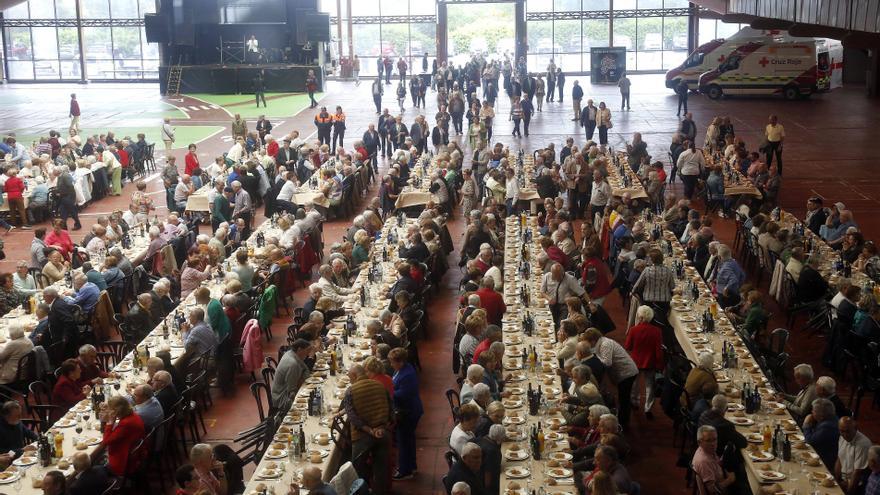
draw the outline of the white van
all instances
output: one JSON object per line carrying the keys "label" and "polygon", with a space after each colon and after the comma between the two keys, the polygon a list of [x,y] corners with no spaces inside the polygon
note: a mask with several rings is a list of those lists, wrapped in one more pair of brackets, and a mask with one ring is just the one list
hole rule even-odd
{"label": "white van", "polygon": [[809,38],[803,41],[778,41],[774,40],[752,41],[738,47],[717,67],[700,75],[699,90],[714,100],[726,95],[782,95],[788,100],[808,97],[815,92],[831,90],[832,71],[836,65],[842,70],[842,64],[831,63],[832,58],[842,59],[842,45],[837,41]]}
{"label": "white van", "polygon": [[717,39],[701,45],[693,52],[687,58],[681,65],[666,72],[666,88],[675,89],[683,79],[691,90],[696,90],[699,77],[703,73],[715,68],[721,63],[739,46],[753,40],[779,39],[800,39],[790,37],[786,31],[770,31],[758,30],[746,27],[726,39]]}

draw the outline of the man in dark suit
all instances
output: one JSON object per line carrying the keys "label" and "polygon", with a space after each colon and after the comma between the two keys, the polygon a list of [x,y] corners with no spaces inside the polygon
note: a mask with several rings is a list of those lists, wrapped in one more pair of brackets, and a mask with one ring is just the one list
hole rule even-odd
{"label": "man in dark suit", "polygon": [[454,463],[447,476],[447,484],[450,489],[458,482],[463,482],[471,488],[471,495],[486,495],[488,492],[485,487],[484,482],[485,478],[482,469],[482,449],[476,443],[466,443],[462,450],[462,461]]}
{"label": "man in dark suit", "polygon": [[412,294],[418,293],[420,289],[418,282],[412,278],[410,271],[411,267],[409,263],[401,263],[398,267],[398,273],[399,277],[389,290],[388,297],[393,300],[389,307],[390,311],[397,311],[397,304],[394,300],[394,295],[402,291],[406,291]]}
{"label": "man in dark suit", "polygon": [[828,289],[828,283],[818,270],[820,262],[819,258],[815,256],[811,256],[801,271],[796,287],[796,292],[799,302],[804,303],[809,303],[814,302],[826,296]]}
{"label": "man in dark suit", "polygon": [[488,435],[482,437],[476,440],[482,451],[482,458],[481,469],[486,474],[485,478],[489,480],[489,484],[486,486],[488,493],[499,493],[499,487],[502,459],[500,447],[505,438],[504,428],[502,425],[497,424],[490,426]]}
{"label": "man in dark suit", "polygon": [[275,161],[278,166],[284,166],[289,171],[296,171],[297,155],[296,151],[290,148],[291,140],[288,136],[283,139],[283,144],[279,149],[275,156]]}
{"label": "man in dark suit", "polygon": [[413,295],[407,291],[400,291],[395,294],[394,299],[397,307],[396,311],[398,320],[404,328],[400,329],[401,335],[410,329],[415,328],[419,318],[418,311],[412,303]]}
{"label": "man in dark suit", "polygon": [[45,303],[49,305],[48,322],[48,332],[43,340],[43,345],[51,355],[49,357],[54,363],[56,356],[52,356],[50,347],[61,342],[67,342],[71,349],[76,344],[78,339],[74,317],[75,311],[75,307],[63,298],[59,296],[57,290],[53,287],[49,287],[43,290],[43,296]]}
{"label": "man in dark suit", "polygon": [[822,198],[813,196],[807,200],[807,213],[805,221],[808,227],[814,234],[819,235],[821,226],[825,224],[828,216],[828,210],[824,208]]}
{"label": "man in dark suit", "polygon": [[67,495],[86,495],[101,494],[111,486],[112,480],[105,466],[92,466],[90,456],[84,452],[77,452],[72,459],[72,464],[75,470],[68,487]]}
{"label": "man in dark suit", "polygon": [[376,160],[377,152],[380,144],[380,140],[379,133],[376,131],[374,123],[370,123],[368,126],[368,130],[364,133],[362,138],[364,146],[369,156],[368,158]]}
{"label": "man in dark suit", "polygon": [[421,263],[426,261],[430,255],[430,253],[423,241],[420,233],[416,232],[411,235],[410,240],[410,246],[408,247],[400,246],[399,253],[400,258],[410,260],[415,260]]}
{"label": "man in dark suit", "polygon": [[154,389],[155,395],[162,407],[166,417],[173,412],[174,406],[178,401],[179,397],[177,390],[174,384],[172,375],[168,371],[160,370],[155,373],[150,384]]}
{"label": "man in dark suit", "polygon": [[412,140],[413,145],[417,148],[420,153],[424,152],[425,147],[426,143],[425,136],[425,131],[423,123],[421,117],[417,117],[415,122],[412,125],[410,129],[410,136]]}
{"label": "man in dark suit", "polygon": [[125,317],[125,322],[133,336],[141,341],[148,333],[154,329],[157,323],[153,318],[151,314],[151,308],[153,303],[153,299],[149,293],[139,294],[136,302]]}

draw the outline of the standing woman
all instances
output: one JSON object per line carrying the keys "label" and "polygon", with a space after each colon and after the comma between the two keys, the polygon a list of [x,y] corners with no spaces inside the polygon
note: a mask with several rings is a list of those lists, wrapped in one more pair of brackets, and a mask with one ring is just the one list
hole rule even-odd
{"label": "standing woman", "polygon": [[484,122],[486,129],[486,136],[482,139],[487,142],[487,143],[491,141],[492,135],[492,130],[495,114],[494,110],[488,101],[484,101],[479,113],[480,118]]}
{"label": "standing woman", "polygon": [[197,148],[195,144],[188,144],[188,152],[185,157],[185,174],[192,176],[193,174],[193,170],[201,168],[200,165],[198,156],[196,152]]}
{"label": "standing woman", "polygon": [[396,423],[396,437],[398,444],[398,469],[392,478],[398,480],[411,478],[417,467],[416,462],[416,454],[415,433],[418,422],[423,413],[423,407],[420,398],[418,376],[412,365],[407,362],[407,351],[402,348],[396,348],[391,350],[388,357],[391,365],[395,372],[393,376],[394,393],[393,400],[398,419]]}
{"label": "standing woman", "polygon": [[462,213],[468,218],[469,213],[472,211],[477,203],[477,194],[478,188],[472,176],[472,169],[465,169],[462,171],[463,175],[463,183],[461,187],[461,195]]}
{"label": "standing woman", "polygon": [[608,129],[612,128],[613,126],[611,119],[611,113],[605,104],[605,102],[600,102],[596,117],[596,123],[599,131],[600,145],[605,146],[608,142]]}
{"label": "standing woman", "polygon": [[309,69],[306,81],[306,87],[310,100],[310,108],[314,108],[318,106],[318,104],[314,97],[314,94],[317,90],[317,79],[314,70]]}
{"label": "standing woman", "polygon": [[721,122],[722,122],[720,117],[714,117],[707,129],[704,145],[705,148],[713,151],[717,149],[721,130],[720,131]]}
{"label": "standing woman", "polygon": [[[636,312],[635,325],[628,330],[626,337],[624,347],[630,354],[637,366],[645,384],[645,396],[644,411],[648,419],[652,417],[651,411],[655,398],[655,377],[658,371],[663,370],[662,332],[660,328],[651,323],[655,314],[648,305],[639,306]],[[640,390],[636,383],[632,390],[630,399],[634,405],[639,404]]]}
{"label": "standing woman", "polygon": [[522,120],[523,112],[522,107],[519,101],[514,101],[511,107],[510,114],[514,124],[512,135],[521,137],[520,125]]}
{"label": "standing woman", "polygon": [[467,118],[469,123],[468,136],[469,143],[472,149],[476,149],[476,146],[479,141],[481,123],[479,116],[480,111],[479,106],[473,103],[467,113]]}

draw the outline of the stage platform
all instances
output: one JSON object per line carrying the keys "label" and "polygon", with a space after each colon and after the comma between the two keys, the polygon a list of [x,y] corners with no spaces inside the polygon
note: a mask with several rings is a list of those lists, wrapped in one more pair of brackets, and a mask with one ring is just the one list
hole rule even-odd
{"label": "stage platform", "polygon": [[[180,94],[193,93],[233,94],[253,92],[253,81],[261,71],[266,92],[306,92],[305,82],[309,69],[314,70],[318,81],[318,92],[323,90],[323,74],[318,66],[286,64],[213,64],[209,65],[182,65],[180,88]],[[160,90],[163,95],[167,94],[167,87],[169,66],[160,66],[159,71]]]}

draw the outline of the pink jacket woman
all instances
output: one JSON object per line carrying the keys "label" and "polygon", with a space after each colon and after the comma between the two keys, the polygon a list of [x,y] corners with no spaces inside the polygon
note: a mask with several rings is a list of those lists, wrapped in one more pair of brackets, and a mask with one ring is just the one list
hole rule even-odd
{"label": "pink jacket woman", "polygon": [[257,319],[251,319],[246,324],[242,333],[240,344],[243,349],[243,354],[244,372],[249,373],[257,370],[261,367],[263,358],[262,337],[259,325]]}

